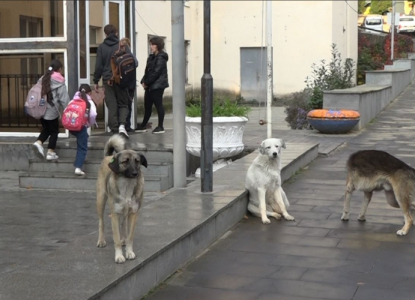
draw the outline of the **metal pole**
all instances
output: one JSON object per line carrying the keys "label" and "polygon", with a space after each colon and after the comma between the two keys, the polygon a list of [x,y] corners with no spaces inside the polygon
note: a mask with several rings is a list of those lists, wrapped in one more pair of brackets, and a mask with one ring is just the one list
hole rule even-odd
{"label": "metal pole", "polygon": [[393,0],[392,3],[392,18],[391,23],[392,27],[391,32],[391,61],[395,60],[394,59],[394,45],[395,21],[395,0]]}
{"label": "metal pole", "polygon": [[210,73],[211,71],[211,64],[210,60],[211,56],[211,48],[210,13],[211,5],[210,0],[204,0],[204,18],[203,22],[204,32],[204,73],[201,80],[202,104],[201,131],[202,131],[201,138],[201,155],[200,159],[201,181],[201,192],[212,192],[213,182],[213,79]]}
{"label": "metal pole", "polygon": [[186,187],[186,151],[185,146],[186,142],[185,117],[185,68],[184,23],[184,5],[183,1],[171,1],[172,33],[172,68],[173,74],[172,78],[173,88],[173,135],[174,139],[173,148],[173,154],[174,162],[173,166],[174,180],[174,188]]}
{"label": "metal pole", "polygon": [[267,0],[266,13],[266,19],[267,49],[267,138],[272,138],[272,113],[271,108],[272,110],[273,88],[273,76],[272,69],[273,65],[272,60],[272,0]]}

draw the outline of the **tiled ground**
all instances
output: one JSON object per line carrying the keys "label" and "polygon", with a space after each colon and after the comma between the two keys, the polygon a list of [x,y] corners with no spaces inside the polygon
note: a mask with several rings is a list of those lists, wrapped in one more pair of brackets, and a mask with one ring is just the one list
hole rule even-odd
{"label": "tiled ground", "polygon": [[375,194],[369,207],[366,222],[358,222],[357,218],[363,194],[355,191],[352,201],[350,222],[340,221],[342,210],[345,182],[345,162],[352,152],[362,149],[375,149],[388,151],[411,165],[415,166],[415,87],[409,87],[395,102],[379,115],[376,121],[350,140],[347,144],[328,157],[319,158],[283,186],[292,205],[288,211],[297,218],[295,222],[271,220],[271,225],[263,225],[258,218],[250,216],[241,222],[200,257],[179,271],[147,298],[153,300],[172,299],[245,299],[300,300],[304,299],[405,300],[415,299],[415,227],[406,237],[398,237],[395,233],[404,224],[401,210],[389,208],[382,193]]}

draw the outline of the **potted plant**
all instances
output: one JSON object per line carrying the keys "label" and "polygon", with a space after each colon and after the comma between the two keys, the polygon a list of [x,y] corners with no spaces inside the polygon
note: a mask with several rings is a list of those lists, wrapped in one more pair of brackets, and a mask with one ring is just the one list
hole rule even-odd
{"label": "potted plant", "polygon": [[[242,152],[244,148],[243,139],[243,135],[247,118],[250,108],[227,98],[223,100],[215,99],[213,105],[213,159],[226,158],[234,156]],[[201,101],[195,104],[191,104],[186,107],[186,119],[185,117],[187,138],[186,149],[192,155],[200,157],[201,145]]]}

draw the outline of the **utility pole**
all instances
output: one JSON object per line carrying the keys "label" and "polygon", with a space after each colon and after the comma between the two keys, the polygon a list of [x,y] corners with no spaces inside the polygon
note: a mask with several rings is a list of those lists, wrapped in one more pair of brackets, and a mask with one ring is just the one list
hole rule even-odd
{"label": "utility pole", "polygon": [[394,57],[394,44],[395,26],[395,0],[393,0],[392,3],[392,16],[391,21],[392,25],[391,34],[391,60],[393,63]]}
{"label": "utility pole", "polygon": [[183,1],[171,1],[172,35],[172,46],[173,96],[173,135],[174,139],[173,148],[173,156],[174,162],[173,166],[174,182],[174,188],[186,187],[186,150],[185,145],[186,141],[185,116],[185,59],[184,32],[184,5]]}
{"label": "utility pole", "polygon": [[273,64],[272,59],[272,0],[267,0],[266,5],[266,24],[267,46],[267,138],[272,138],[272,112],[273,86],[273,75],[272,68]]}
{"label": "utility pole", "polygon": [[200,160],[201,192],[212,192],[213,188],[213,79],[211,75],[211,8],[210,0],[203,0],[204,10],[203,26],[204,30],[204,73],[201,80],[202,104],[201,131],[201,153]]}

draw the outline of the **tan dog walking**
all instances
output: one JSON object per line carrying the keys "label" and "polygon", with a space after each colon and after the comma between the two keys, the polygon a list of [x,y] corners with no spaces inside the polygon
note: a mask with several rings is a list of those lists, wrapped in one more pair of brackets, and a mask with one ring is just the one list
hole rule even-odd
{"label": "tan dog walking", "polygon": [[[134,259],[136,255],[133,251],[133,246],[134,232],[137,220],[138,211],[141,207],[143,199],[144,177],[140,169],[141,164],[147,168],[147,160],[143,155],[133,150],[126,149],[126,141],[121,135],[113,135],[108,141],[105,146],[104,155],[105,155],[98,173],[97,186],[97,209],[99,221],[99,234],[97,247],[105,247],[106,243],[104,233],[104,214],[106,201],[108,200],[110,207],[112,228],[115,251],[115,263],[124,263],[126,259]],[[126,248],[125,258],[123,254],[122,246],[125,243]]]}

